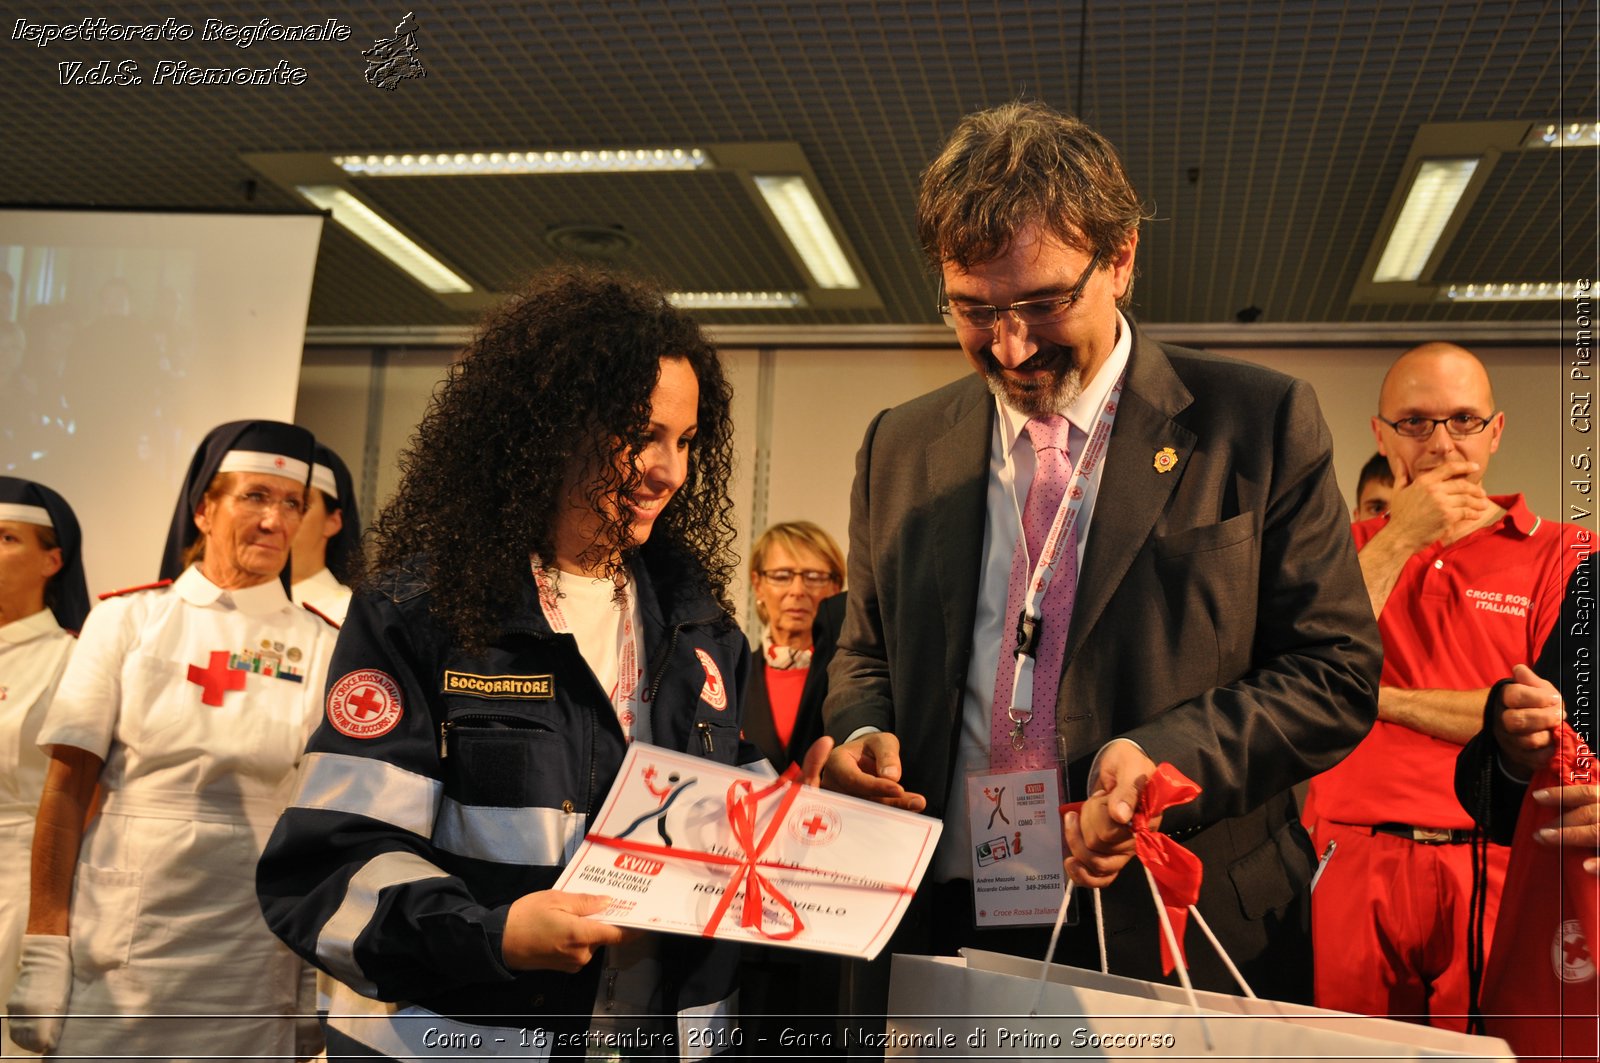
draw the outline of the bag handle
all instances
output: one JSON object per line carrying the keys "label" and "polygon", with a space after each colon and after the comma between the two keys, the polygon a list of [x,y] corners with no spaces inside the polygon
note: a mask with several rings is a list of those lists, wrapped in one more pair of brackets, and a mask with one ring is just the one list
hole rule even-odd
{"label": "bag handle", "polygon": [[[1141,866],[1153,899],[1163,935],[1176,958],[1176,968],[1181,985],[1200,1025],[1206,1050],[1210,1052],[1215,1050],[1208,1023],[1201,1009],[1190,979],[1182,951],[1178,949],[1175,934],[1154,878],[1148,869]],[[1066,884],[1062,903],[1058,912],[1036,984],[1035,998],[1029,1012],[1029,1017],[1039,1017],[1049,983],[1048,974],[1062,932],[1074,885],[1070,880]],[[1256,995],[1194,905],[1190,905],[1188,911],[1246,996],[1254,999]],[[1097,889],[1092,891],[1094,898],[1095,919],[1102,974],[1109,974],[1101,892]]]}
{"label": "bag handle", "polygon": [[[1185,957],[1174,930],[1166,901],[1148,862],[1151,858],[1170,866],[1172,850],[1178,843],[1147,827],[1148,818],[1169,805],[1190,800],[1199,793],[1199,788],[1169,764],[1161,764],[1157,770],[1157,785],[1144,787],[1133,823],[1136,843],[1140,851],[1140,863],[1155,906],[1166,950],[1170,956],[1190,1005],[1200,1022],[1207,1051],[1213,1050],[1213,1043],[1188,973]],[[1049,969],[1059,942],[1074,885],[1069,878],[1040,970],[1031,1016],[1038,1016],[1047,987]],[[1256,995],[1192,901],[1185,906],[1186,914],[1194,920],[1246,997],[1254,999]],[[1094,893],[1095,920],[1101,972],[1109,974],[1102,900],[1098,888]],[[1199,867],[1193,856],[1184,850],[1181,857],[1193,863],[1192,878],[1187,884],[1197,896]],[[1160,803],[1158,808],[1146,807],[1152,801]]]}

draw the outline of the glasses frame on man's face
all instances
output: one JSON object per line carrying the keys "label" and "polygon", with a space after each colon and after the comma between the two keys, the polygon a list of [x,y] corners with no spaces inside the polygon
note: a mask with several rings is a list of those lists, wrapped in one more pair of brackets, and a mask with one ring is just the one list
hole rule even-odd
{"label": "glasses frame on man's face", "polygon": [[1097,251],[1073,286],[1064,295],[1020,301],[1006,306],[952,303],[944,296],[944,285],[941,277],[938,310],[945,324],[955,330],[988,331],[996,330],[1001,314],[1010,313],[1026,327],[1038,327],[1056,323],[1064,319],[1080,299],[1090,279],[1102,263],[1104,254]]}
{"label": "glasses frame on man's face", "polygon": [[831,572],[815,570],[773,569],[758,571],[758,575],[769,584],[775,587],[787,587],[791,585],[796,576],[800,577],[802,584],[807,591],[823,590],[837,583],[839,578]]}
{"label": "glasses frame on man's face", "polygon": [[1391,421],[1380,414],[1376,418],[1390,427],[1395,433],[1403,438],[1421,441],[1431,439],[1439,426],[1443,426],[1453,439],[1465,439],[1482,433],[1498,417],[1500,411],[1496,411],[1485,418],[1465,412],[1459,412],[1444,418],[1431,418],[1414,415]]}

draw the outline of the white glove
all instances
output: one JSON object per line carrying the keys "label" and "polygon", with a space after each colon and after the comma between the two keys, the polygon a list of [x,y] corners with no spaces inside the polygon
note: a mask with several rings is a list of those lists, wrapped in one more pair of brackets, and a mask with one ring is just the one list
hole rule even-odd
{"label": "white glove", "polygon": [[20,1047],[38,1053],[50,1053],[56,1046],[63,1031],[65,1014],[72,987],[72,969],[69,938],[63,935],[23,935],[20,969],[7,1006],[10,1037]]}

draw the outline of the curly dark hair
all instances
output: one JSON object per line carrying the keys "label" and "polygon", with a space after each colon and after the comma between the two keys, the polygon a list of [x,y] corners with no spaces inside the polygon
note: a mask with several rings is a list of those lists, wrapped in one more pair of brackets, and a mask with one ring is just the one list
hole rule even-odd
{"label": "curly dark hair", "polygon": [[[581,559],[616,580],[634,554],[652,558],[651,571],[710,593],[732,614],[727,588],[735,572],[727,483],[732,469],[731,391],[715,352],[693,320],[670,305],[660,289],[602,271],[565,267],[536,274],[525,290],[491,314],[435,394],[410,445],[400,456],[401,485],[371,529],[372,560],[378,572],[409,570],[430,584],[432,614],[469,651],[484,648],[519,601],[532,553],[553,566],[556,514],[569,503],[568,470],[598,470],[583,494],[601,521],[601,531]],[[644,547],[632,546],[624,501],[643,484],[634,462],[648,434],[653,392],[663,358],[687,360],[698,380],[698,427],[686,480],[654,522]]]}

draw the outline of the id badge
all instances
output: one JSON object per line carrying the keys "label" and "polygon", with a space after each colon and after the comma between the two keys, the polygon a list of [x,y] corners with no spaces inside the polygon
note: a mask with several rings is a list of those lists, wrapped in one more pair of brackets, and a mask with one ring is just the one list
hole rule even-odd
{"label": "id badge", "polygon": [[1064,897],[1063,844],[1058,769],[1050,768],[999,773],[970,773],[966,779],[966,801],[971,843],[970,859],[977,927],[1048,925],[1054,922]]}

